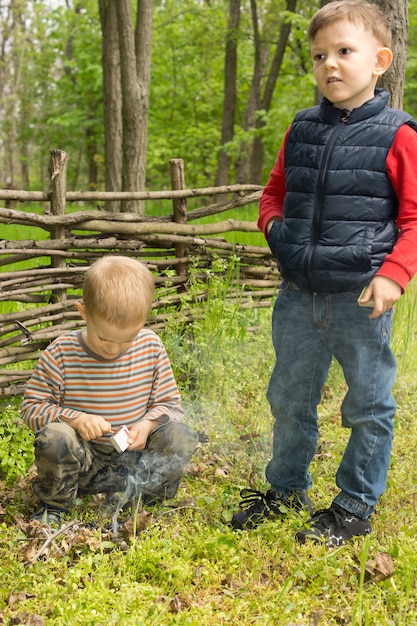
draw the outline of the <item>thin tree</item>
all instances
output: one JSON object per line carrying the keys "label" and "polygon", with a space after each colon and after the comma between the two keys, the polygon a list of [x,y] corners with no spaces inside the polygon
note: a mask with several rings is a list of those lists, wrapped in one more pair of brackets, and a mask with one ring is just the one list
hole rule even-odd
{"label": "thin tree", "polygon": [[234,135],[235,115],[237,100],[237,47],[239,32],[239,28],[241,4],[241,0],[229,0],[229,14],[226,38],[224,72],[224,94],[221,139],[221,149],[218,156],[218,162],[215,186],[229,185],[230,179],[231,158],[227,151],[227,146],[228,142],[232,141]]}
{"label": "thin tree", "polygon": [[[279,74],[286,46],[291,29],[291,22],[283,20],[273,48],[265,53],[265,43],[263,33],[261,32],[257,0],[250,0],[254,43],[254,66],[252,80],[244,118],[244,130],[259,129],[263,123],[259,114],[262,111],[269,111],[275,87]],[[237,166],[236,182],[246,182],[259,183],[261,178],[263,149],[262,140],[259,136],[256,140],[252,140],[247,144],[242,144]],[[286,0],[286,11],[295,12],[297,0]],[[272,62],[267,73],[267,61],[272,55]]]}
{"label": "thin tree", "polygon": [[[108,0],[99,0],[99,8],[102,33],[103,98],[104,110],[105,173],[105,186],[107,191],[117,191],[122,189],[122,115],[121,111],[122,101],[120,74],[120,63],[119,42],[117,20],[117,10],[116,3]],[[117,212],[120,210],[120,201],[106,202],[106,210]]]}
{"label": "thin tree", "polygon": [[[281,27],[270,69],[265,84],[260,105],[260,109],[267,112],[270,110],[275,88],[280,72],[287,44],[291,29],[291,22],[284,22]],[[260,182],[262,174],[263,152],[264,154],[263,146],[262,135],[258,132],[254,138],[251,155],[251,179],[255,182]],[[287,0],[286,6],[286,10],[290,12],[295,12],[296,6],[296,0]],[[255,120],[255,128],[260,129],[264,124],[263,118],[258,116]]]}
{"label": "thin tree", "polygon": [[[112,126],[106,135],[106,190],[139,191],[144,190],[146,179],[147,130],[148,124],[152,24],[153,18],[153,0],[138,0],[136,24],[134,29],[131,0],[120,0],[116,3],[111,0],[99,0],[103,39],[103,71],[105,90],[104,108],[106,121],[111,121]],[[144,205],[143,201],[126,200],[121,203],[121,210],[144,214]],[[112,44],[105,40],[110,28],[114,30]],[[120,110],[112,108],[116,102],[120,102]],[[107,164],[110,159],[113,163]]]}

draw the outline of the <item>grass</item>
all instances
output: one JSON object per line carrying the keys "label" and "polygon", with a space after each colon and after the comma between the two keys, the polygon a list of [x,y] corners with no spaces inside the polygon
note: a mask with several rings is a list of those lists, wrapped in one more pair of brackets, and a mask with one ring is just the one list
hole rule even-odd
{"label": "grass", "polygon": [[[155,507],[144,530],[120,543],[106,529],[114,512],[101,499],[81,498],[70,517],[85,525],[95,520],[98,527],[67,534],[62,555],[54,551],[26,566],[23,551],[29,545],[26,519],[35,508],[29,480],[22,475],[31,462],[31,435],[19,426],[18,404],[6,406],[0,425],[3,482],[0,500],[0,623],[55,626],[226,625],[281,625],[285,626],[346,625],[410,626],[417,623],[417,524],[415,516],[417,496],[416,420],[417,388],[415,286],[411,288],[397,306],[392,344],[400,364],[395,390],[398,406],[389,482],[373,520],[374,533],[331,552],[313,544],[297,545],[293,538],[304,519],[293,514],[281,521],[269,521],[251,532],[232,532],[228,522],[237,509],[241,487],[266,488],[264,470],[271,453],[272,421],[264,394],[274,359],[270,335],[270,310],[241,311],[227,300],[227,286],[214,278],[204,317],[191,329],[182,329],[171,316],[163,336],[181,389],[188,422],[200,433],[201,442],[174,501]],[[332,366],[320,407],[320,440],[312,468],[314,483],[311,496],[317,509],[327,505],[336,491],[333,479],[348,435],[340,425],[340,403],[346,388],[337,363]],[[382,554],[393,560],[394,573],[379,582],[368,580],[372,566]],[[139,529],[140,511],[135,515]]]}

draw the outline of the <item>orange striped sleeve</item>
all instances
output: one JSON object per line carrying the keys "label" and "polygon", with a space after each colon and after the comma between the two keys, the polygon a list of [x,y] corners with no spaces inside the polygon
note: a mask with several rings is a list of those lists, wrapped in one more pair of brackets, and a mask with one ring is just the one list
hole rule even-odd
{"label": "orange striped sleeve", "polygon": [[[55,340],[42,354],[28,383],[22,404],[21,417],[35,433],[49,422],[59,420],[69,422],[82,413],[100,415],[110,423],[112,430],[116,430],[122,425],[130,426],[142,419],[158,420],[164,418],[173,421],[182,421],[183,413],[180,397],[168,356],[161,340],[154,332],[148,329],[142,329],[129,349],[113,361],[104,361],[83,348],[77,332],[70,333]],[[108,441],[108,436],[97,441]]]}

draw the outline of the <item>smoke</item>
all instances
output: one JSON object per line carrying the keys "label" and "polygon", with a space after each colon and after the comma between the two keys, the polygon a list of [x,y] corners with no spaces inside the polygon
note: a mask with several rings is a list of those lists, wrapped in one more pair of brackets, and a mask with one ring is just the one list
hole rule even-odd
{"label": "smoke", "polygon": [[132,502],[132,509],[135,508],[134,501],[138,510],[141,505],[151,505],[173,497],[176,493],[185,468],[184,457],[178,453],[169,457],[156,451],[147,451],[143,453],[134,467],[130,467],[126,477],[126,486],[121,498],[118,499],[112,521],[113,534],[117,537],[119,528],[118,519],[120,513],[127,503]]}

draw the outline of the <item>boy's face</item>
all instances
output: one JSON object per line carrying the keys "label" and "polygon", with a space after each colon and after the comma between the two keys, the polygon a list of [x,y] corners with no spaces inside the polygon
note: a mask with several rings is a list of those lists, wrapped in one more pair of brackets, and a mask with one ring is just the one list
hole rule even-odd
{"label": "boy's face", "polygon": [[115,360],[131,346],[137,335],[143,326],[142,324],[136,324],[132,326],[121,328],[98,317],[91,314],[87,315],[83,304],[77,302],[76,307],[80,314],[85,321],[87,326],[85,333],[85,341],[87,345],[94,353],[107,360]]}
{"label": "boy's face", "polygon": [[392,58],[392,52],[380,44],[374,36],[361,25],[354,24],[346,20],[335,23],[319,31],[316,36],[311,42],[311,50],[313,61],[313,68],[318,87],[323,95],[338,108],[350,110],[359,107],[373,97],[378,76],[382,75],[390,65]]}

